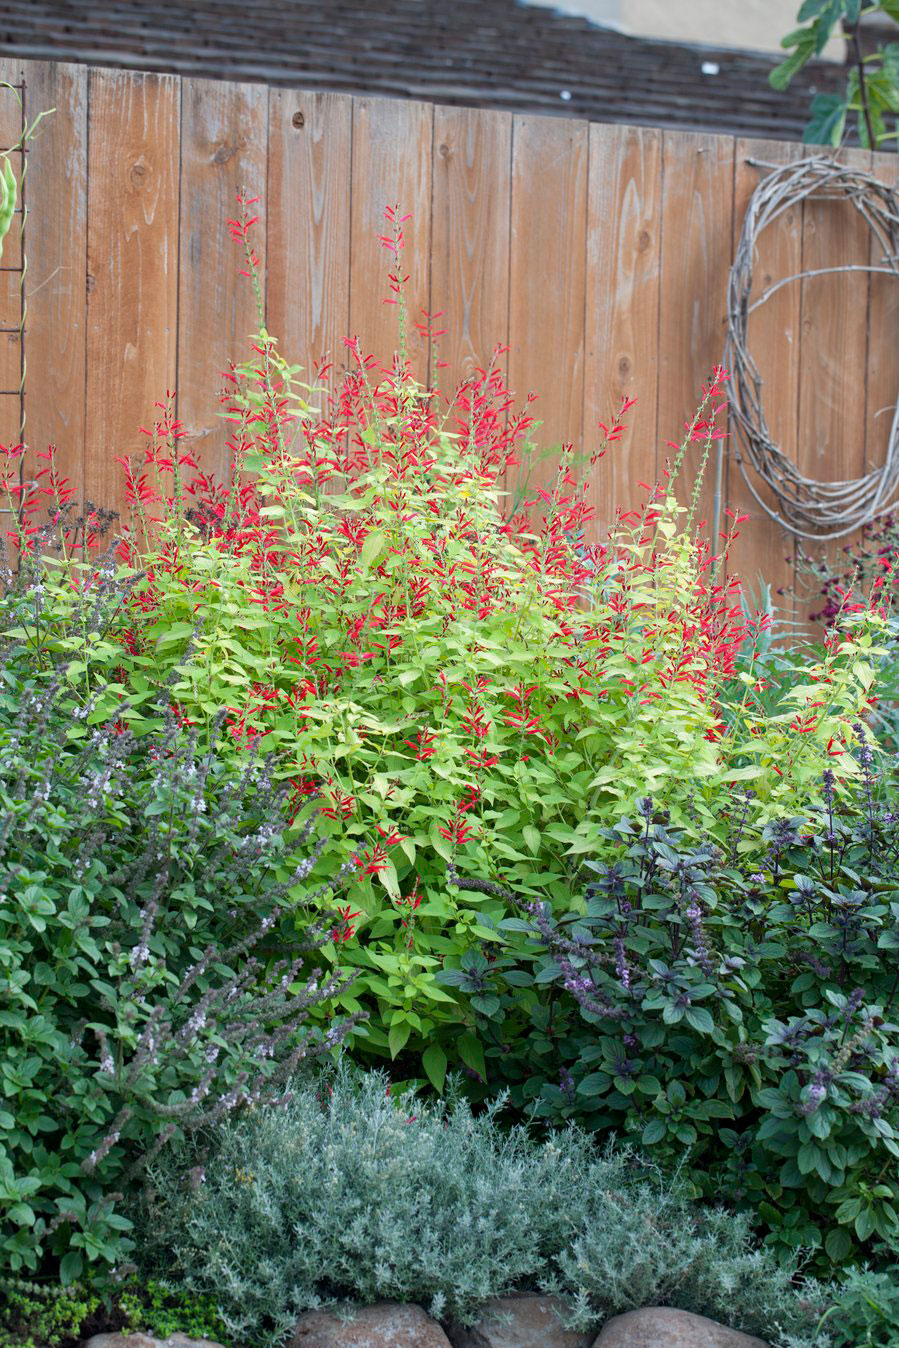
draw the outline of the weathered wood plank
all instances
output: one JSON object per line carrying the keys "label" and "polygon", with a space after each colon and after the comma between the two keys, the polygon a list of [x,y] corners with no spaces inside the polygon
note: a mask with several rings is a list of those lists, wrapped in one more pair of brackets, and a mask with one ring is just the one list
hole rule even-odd
{"label": "weathered wood plank", "polygon": [[427,378],[428,344],[421,341],[414,326],[430,306],[430,234],[433,122],[433,106],[421,103],[365,97],[354,100],[352,171],[350,334],[360,338],[362,353],[373,352],[378,360],[388,364],[398,347],[397,305],[384,302],[392,298],[387,278],[393,268],[391,254],[380,245],[378,237],[388,232],[384,216],[385,207],[399,206],[401,215],[413,216],[404,226],[406,245],[400,259],[400,274],[410,276],[405,288],[411,368],[419,380]]}
{"label": "weathered wood plank", "polygon": [[[658,414],[660,457],[675,454],[664,447],[667,442],[679,443],[700,399],[702,385],[722,360],[726,311],[726,286],[731,260],[734,141],[723,136],[663,133],[662,249],[661,258],[662,286],[660,300]],[[712,518],[716,491],[716,453],[713,447],[699,498],[697,521],[706,520],[708,535],[714,544],[719,523]],[[677,490],[682,501],[691,497],[703,447],[697,445],[688,449]],[[726,501],[727,449],[725,441],[721,465],[721,502]]]}
{"label": "weathered wood plank", "polygon": [[267,322],[286,358],[303,366],[305,383],[315,383],[315,364],[334,362],[326,386],[333,391],[348,356],[342,341],[350,332],[349,294],[351,247],[351,169],[353,100],[344,95],[272,89],[269,96],[270,143],[267,224]]}
{"label": "weathered wood plank", "polygon": [[[516,116],[513,125],[510,267],[509,376],[512,389],[521,401],[531,390],[539,395],[533,411],[541,424],[534,437],[542,451],[569,441],[580,451],[583,444],[584,387],[584,353],[588,154],[588,123],[528,116]],[[555,455],[552,462],[534,462],[531,483],[547,486],[555,482]]]}
{"label": "weathered wood plank", "polygon": [[[899,277],[872,273],[869,282],[869,336],[866,378],[865,471],[872,471],[884,463],[889,435],[899,395]],[[882,182],[899,191],[899,155],[879,153],[873,156],[873,172]],[[883,266],[883,249],[871,234],[869,260],[872,266]],[[893,515],[898,513],[894,503]]]}
{"label": "weathered wood plank", "polygon": [[591,484],[596,536],[600,537],[614,520],[616,510],[633,511],[647,496],[640,482],[652,485],[656,479],[658,320],[660,288],[660,259],[661,133],[655,130],[593,124],[590,129],[590,151],[586,291],[586,347],[584,409],[585,449],[590,449],[600,436],[598,422],[609,424],[625,396],[638,399],[627,417],[627,434],[596,466]]}
{"label": "weathered wood plank", "polygon": [[88,320],[86,401],[86,439],[89,451],[85,469],[86,493],[97,505],[123,507],[122,475],[114,456],[141,452],[145,444],[138,425],[154,421],[154,403],[175,387],[178,308],[179,92],[176,78],[92,69],[90,73],[90,129],[88,199]]}
{"label": "weathered wood plank", "polygon": [[[800,282],[783,286],[748,317],[747,343],[762,382],[762,403],[767,426],[773,440],[788,456],[795,459],[798,436],[799,390]],[[769,584],[781,623],[794,623],[794,543],[782,526],[773,520],[755,499],[734,457],[741,451],[733,423],[727,494],[729,507],[750,517],[741,527],[731,558],[731,571],[737,571],[753,596],[758,595],[760,582]],[[802,206],[793,206],[758,236],[753,265],[753,286],[750,305],[762,300],[767,289],[801,270],[802,240]],[[734,254],[737,248],[751,195],[769,170],[755,167],[750,161],[758,160],[777,165],[789,163],[803,153],[803,146],[742,139],[736,143],[735,175]],[[749,468],[752,483],[772,509],[777,507],[776,499]]]}
{"label": "weathered wood plank", "polygon": [[[805,477],[829,483],[858,477],[865,472],[866,409],[865,383],[868,349],[868,307],[869,279],[865,273],[844,272],[804,278],[801,282],[800,402],[798,464]],[[803,204],[802,270],[868,263],[871,238],[866,222],[846,199],[812,199]],[[804,544],[808,553],[837,562],[851,535],[827,544]],[[840,158],[849,165],[869,170],[872,156],[866,151],[844,151]],[[817,596],[813,592],[810,597],[812,607]]]}
{"label": "weathered wood plank", "polygon": [[[448,330],[436,343],[440,357],[448,366],[440,375],[440,388],[451,394],[462,380],[488,363],[496,346],[507,344],[509,313],[509,230],[512,115],[488,113],[474,109],[435,107],[431,267],[431,296],[434,309],[443,313],[436,327]],[[503,356],[500,368],[508,368]]]}
{"label": "weathered wood plank", "polygon": [[[18,392],[21,380],[21,339],[19,331],[22,313],[21,268],[21,186],[18,187],[19,212],[14,216],[3,244],[0,275],[0,328],[4,329],[0,334],[0,443],[7,446],[20,442],[21,402]],[[22,129],[22,113],[17,97],[21,97],[21,89],[0,88],[0,149],[7,150],[19,142]],[[22,81],[22,62],[12,58],[1,58],[0,63],[0,80],[19,87]],[[10,163],[19,185],[22,177],[22,154],[14,150],[10,155]]]}
{"label": "weathered wood plank", "polygon": [[29,120],[44,110],[55,108],[55,112],[43,121],[30,145],[26,193],[29,210],[27,231],[28,305],[26,340],[27,440],[34,450],[43,451],[54,444],[61,473],[69,478],[80,494],[85,476],[85,380],[86,338],[88,77],[84,66],[29,61],[25,66]]}
{"label": "weathered wood plank", "polygon": [[[177,412],[199,453],[201,466],[221,477],[227,467],[226,431],[217,394],[229,361],[240,362],[248,355],[248,337],[259,328],[251,282],[239,273],[245,265],[241,249],[230,239],[226,221],[239,213],[235,195],[241,190],[247,199],[260,198],[251,213],[264,215],[268,132],[268,90],[262,85],[240,85],[214,80],[189,79],[181,81],[181,173],[178,293]],[[254,227],[252,241],[265,273],[265,226],[262,220]]]}

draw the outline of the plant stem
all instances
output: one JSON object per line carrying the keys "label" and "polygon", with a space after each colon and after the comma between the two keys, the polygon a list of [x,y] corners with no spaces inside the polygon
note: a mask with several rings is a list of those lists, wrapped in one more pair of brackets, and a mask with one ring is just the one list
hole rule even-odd
{"label": "plant stem", "polygon": [[861,17],[859,16],[853,28],[853,39],[859,83],[859,93],[868,139],[868,145],[871,150],[877,149],[877,142],[873,129],[868,98],[864,65],[861,47],[860,35]]}

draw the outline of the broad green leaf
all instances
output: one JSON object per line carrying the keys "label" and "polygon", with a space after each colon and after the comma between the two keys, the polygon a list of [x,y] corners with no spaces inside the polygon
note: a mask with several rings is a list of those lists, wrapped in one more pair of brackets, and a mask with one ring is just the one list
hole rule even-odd
{"label": "broad green leaf", "polygon": [[540,834],[535,826],[528,824],[523,827],[522,834],[525,843],[532,855],[538,855],[540,848]]}
{"label": "broad green leaf", "polygon": [[810,120],[804,131],[803,140],[808,144],[839,145],[843,136],[848,108],[847,98],[838,94],[817,94],[813,100]]}
{"label": "broad green leaf", "polygon": [[445,1080],[447,1065],[447,1057],[439,1044],[433,1043],[422,1053],[422,1062],[424,1070],[431,1083],[438,1092],[442,1093]]}
{"label": "broad green leaf", "polygon": [[456,1043],[462,1061],[472,1070],[476,1072],[482,1081],[486,1082],[487,1074],[483,1048],[479,1038],[472,1031],[467,1031],[459,1037]]}
{"label": "broad green leaf", "polygon": [[688,1024],[699,1033],[710,1034],[714,1032],[714,1022],[710,1012],[703,1008],[692,1006],[686,1009],[685,1018]]}
{"label": "broad green leaf", "polygon": [[785,48],[795,46],[795,49],[787,59],[769,73],[769,82],[773,88],[782,91],[786,89],[793,77],[808,61],[815,54],[816,37],[813,29],[799,29],[788,35],[781,41],[781,46]]}
{"label": "broad green leaf", "polygon": [[70,1251],[63,1256],[60,1265],[60,1280],[63,1287],[69,1286],[82,1275],[84,1264],[83,1256],[77,1251]]}
{"label": "broad green leaf", "polygon": [[391,1057],[395,1059],[397,1055],[405,1045],[409,1038],[411,1031],[411,1027],[408,1022],[404,1021],[397,1024],[391,1025],[388,1035],[388,1043]]}
{"label": "broad green leaf", "polygon": [[651,1120],[646,1126],[643,1131],[641,1140],[644,1145],[652,1145],[660,1141],[666,1136],[667,1126],[664,1120],[656,1118]]}
{"label": "broad green leaf", "polygon": [[381,530],[372,530],[366,537],[361,548],[359,558],[359,565],[363,572],[369,570],[382,552],[386,544],[386,533]]}
{"label": "broad green leaf", "polygon": [[851,1251],[853,1243],[850,1233],[841,1225],[830,1230],[825,1239],[825,1249],[829,1258],[836,1264],[842,1264]]}

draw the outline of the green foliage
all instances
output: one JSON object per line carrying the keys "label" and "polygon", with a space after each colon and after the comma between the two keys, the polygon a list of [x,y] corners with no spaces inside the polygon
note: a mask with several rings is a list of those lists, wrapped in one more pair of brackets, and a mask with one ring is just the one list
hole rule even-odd
{"label": "green foliage", "polygon": [[895,1261],[895,1247],[892,1251],[893,1262],[885,1261],[880,1268],[856,1267],[848,1270],[842,1282],[831,1290],[832,1303],[822,1318],[822,1325],[836,1348],[899,1348],[899,1265]]}
{"label": "green foliage", "polygon": [[899,133],[899,42],[890,43],[863,58],[859,41],[859,26],[862,15],[879,14],[899,22],[899,3],[895,0],[884,0],[863,6],[860,0],[805,0],[796,16],[801,26],[784,37],[781,45],[791,53],[768,77],[774,89],[783,90],[808,61],[821,55],[830,38],[844,36],[855,45],[855,63],[848,71],[846,87],[842,94],[820,93],[814,96],[810,119],[804,138],[808,143],[838,145],[843,141],[848,115],[856,115],[861,143],[867,148],[886,149]]}
{"label": "green foliage", "polygon": [[[167,1151],[155,1168],[139,1224],[140,1260],[215,1298],[230,1332],[244,1345],[274,1342],[303,1309],[342,1299],[365,1303],[383,1298],[421,1302],[439,1317],[473,1321],[483,1300],[519,1288],[551,1288],[571,1297],[577,1323],[589,1328],[599,1317],[650,1302],[724,1312],[729,1323],[768,1334],[811,1326],[815,1311],[794,1292],[789,1273],[766,1252],[752,1251],[746,1219],[697,1210],[622,1153],[598,1154],[584,1135],[566,1129],[539,1143],[522,1129],[500,1130],[493,1110],[476,1118],[462,1101],[447,1107],[424,1105],[412,1095],[391,1100],[379,1074],[355,1078],[342,1071],[332,1080],[299,1090],[285,1109],[255,1112],[224,1126],[212,1138]],[[804,1292],[820,1310],[821,1290],[810,1286]]]}
{"label": "green foliage", "polygon": [[[695,843],[651,808],[607,831],[604,861],[588,864],[596,876],[578,907],[562,917],[541,904],[498,924],[495,941],[442,976],[471,998],[485,1050],[485,1078],[493,1090],[509,1083],[515,1107],[552,1121],[574,1120],[591,1129],[629,1137],[669,1172],[689,1157],[689,1180],[696,1195],[734,1203],[763,1222],[768,1246],[812,1249],[821,1272],[862,1258],[872,1239],[899,1236],[899,1026],[895,1023],[899,965],[899,833],[893,808],[877,805],[871,776],[854,811],[833,801],[813,820],[783,819],[765,827],[760,840],[749,835],[745,811],[736,800],[723,847]],[[530,952],[514,945],[531,934]]]}
{"label": "green foliage", "polygon": [[[383,371],[360,356],[329,418],[317,418],[301,397],[295,373],[263,331],[252,363],[236,370],[227,414],[235,426],[233,470],[225,484],[180,477],[192,461],[169,409],[162,409],[144,471],[128,470],[135,517],[127,552],[131,592],[89,643],[73,626],[84,565],[65,548],[59,564],[45,567],[41,623],[18,625],[34,661],[70,660],[72,706],[121,717],[139,736],[159,729],[153,691],[162,684],[202,739],[226,709],[236,757],[260,736],[295,789],[299,820],[325,815],[326,859],[335,870],[356,856],[359,872],[351,909],[322,958],[346,962],[358,975],[341,1004],[369,1016],[354,1045],[371,1060],[398,1060],[397,1073],[441,1088],[448,1066],[482,1062],[470,1007],[437,974],[490,936],[509,909],[495,896],[447,884],[450,862],[464,874],[500,876],[521,895],[547,895],[564,910],[581,861],[601,844],[600,830],[649,791],[697,838],[717,826],[716,801],[738,781],[753,781],[756,822],[815,803],[830,743],[852,741],[851,726],[868,703],[882,618],[864,612],[764,710],[754,696],[751,661],[742,692],[722,717],[722,701],[740,645],[760,635],[723,563],[694,525],[699,483],[683,505],[672,489],[690,443],[707,459],[716,436],[723,372],[716,371],[663,488],[598,549],[585,545],[586,487],[566,450],[553,487],[527,503],[532,518],[503,521],[501,477],[529,422],[508,417],[508,394],[493,372],[479,372],[446,412],[403,364]],[[606,433],[607,449],[623,430],[620,420]]]}
{"label": "green foliage", "polygon": [[57,1348],[79,1338],[81,1327],[101,1304],[100,1296],[78,1284],[63,1288],[55,1284],[46,1285],[24,1280],[0,1277],[0,1348]]}
{"label": "green foliage", "polygon": [[873,585],[881,584],[892,608],[882,644],[884,648],[877,667],[877,701],[871,712],[871,724],[884,750],[899,753],[899,614],[896,607],[899,596],[899,517],[889,511],[863,528],[855,541],[842,547],[836,557],[824,551],[810,556],[802,546],[797,552],[799,583],[797,597],[808,610],[809,621],[829,625],[837,622],[848,598],[869,591]]}
{"label": "green foliage", "polygon": [[150,1278],[145,1280],[135,1279],[106,1298],[112,1303],[107,1313],[107,1323],[122,1321],[123,1327],[130,1332],[146,1331],[163,1339],[180,1332],[188,1337],[212,1339],[228,1347],[227,1331],[218,1313],[213,1296],[197,1294]]}
{"label": "green foliage", "polygon": [[822,1290],[807,1284],[798,1295],[785,1270],[753,1242],[749,1221],[728,1211],[686,1205],[682,1195],[655,1182],[618,1190],[608,1189],[593,1221],[588,1221],[558,1261],[562,1284],[580,1307],[600,1308],[607,1316],[646,1306],[669,1305],[696,1312],[776,1342],[790,1329],[807,1329],[799,1341],[814,1342],[815,1309],[828,1300]]}
{"label": "green foliage", "polygon": [[[353,1049],[439,1091],[459,1063],[482,1098],[508,1080],[516,1108],[628,1134],[671,1171],[691,1152],[696,1192],[759,1212],[781,1255],[809,1245],[838,1263],[895,1228],[893,1086],[892,964],[899,905],[871,810],[854,826],[854,800],[874,798],[864,729],[888,621],[875,603],[855,608],[808,660],[783,659],[778,687],[764,687],[775,654],[725,562],[694,524],[700,485],[682,505],[673,488],[691,443],[709,460],[724,374],[718,370],[664,483],[597,548],[586,544],[587,491],[566,448],[553,484],[504,521],[501,485],[527,430],[492,368],[471,379],[447,410],[411,373],[402,353],[383,370],[359,353],[333,408],[319,417],[264,329],[226,399],[234,462],[224,485],[200,472],[165,404],[143,465],[126,469],[134,516],[116,561],[90,558],[88,521],[73,529],[53,460],[34,492],[55,495],[59,549],[44,556],[32,497],[5,462],[10,502],[19,501],[22,582],[1,603],[7,657],[0,687],[0,873],[11,901],[2,909],[0,1015],[0,1106],[0,1243],[11,1269],[59,1265],[63,1282],[127,1256],[131,1237],[121,1202],[143,1159],[175,1135],[180,1144],[143,1226],[146,1260],[218,1299],[235,1335],[280,1331],[300,1308],[331,1297],[420,1299],[462,1317],[499,1290],[529,1283],[564,1286],[587,1318],[649,1294],[712,1310],[730,1297],[748,1327],[774,1323],[757,1282],[775,1279],[773,1255],[746,1253],[747,1220],[691,1214],[683,1197],[631,1186],[627,1159],[595,1160],[584,1138],[554,1138],[540,1149],[460,1110],[406,1122],[365,1088],[335,1087],[343,1112],[305,1097],[283,1116],[259,1109],[310,1045],[331,1048],[349,1025],[324,1027],[334,1002],[359,1019]],[[183,1161],[201,1145],[181,1138],[240,1105],[248,1117],[212,1141],[206,1184],[183,1185]],[[618,1231],[633,1208],[656,1213],[661,1254],[618,1239],[616,1264],[598,1234]],[[326,877],[356,876],[351,904],[333,912],[333,883],[309,892],[314,866]],[[578,1007],[571,994],[586,977],[616,1000]],[[606,885],[578,900],[586,857]],[[651,793],[645,828],[626,823]],[[300,982],[298,953],[308,946],[313,972]],[[322,843],[305,855],[313,820],[321,823]],[[623,431],[619,417],[590,466]],[[590,1198],[571,1190],[589,1172]],[[624,983],[618,956],[640,979]]]}
{"label": "green foliage", "polygon": [[0,1278],[0,1348],[60,1348],[95,1332],[149,1332],[163,1339],[178,1332],[194,1338],[213,1338],[227,1346],[226,1330],[217,1312],[212,1298],[169,1287],[153,1279],[135,1280],[104,1287],[102,1293],[80,1281],[63,1288],[56,1283],[38,1283],[19,1278]]}
{"label": "green foliage", "polygon": [[[292,917],[307,892],[316,854],[304,858],[284,845],[283,801],[257,755],[238,774],[212,750],[200,754],[195,739],[170,713],[161,712],[163,730],[136,740],[121,721],[97,724],[93,711],[69,720],[61,690],[72,670],[64,664],[50,681],[35,685],[13,643],[0,688],[0,1269],[60,1270],[63,1284],[78,1278],[87,1265],[110,1266],[127,1254],[129,1222],[120,1210],[121,1192],[139,1171],[142,1158],[179,1133],[239,1106],[275,1095],[304,1052],[335,1043],[344,1030],[336,1022],[325,1036],[303,1025],[313,1008],[324,1014],[340,981],[302,975]],[[286,925],[289,942],[286,960],[279,943]]]}

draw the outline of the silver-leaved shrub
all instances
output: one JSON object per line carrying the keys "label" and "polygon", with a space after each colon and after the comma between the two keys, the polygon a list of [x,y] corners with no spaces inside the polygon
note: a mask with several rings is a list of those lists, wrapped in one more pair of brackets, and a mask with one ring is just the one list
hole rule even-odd
{"label": "silver-leaved shrub", "polygon": [[571,1301],[573,1323],[590,1328],[609,1315],[654,1302],[717,1315],[744,1330],[809,1343],[823,1295],[811,1284],[796,1293],[789,1268],[752,1246],[747,1219],[693,1206],[624,1151],[598,1152],[584,1133],[568,1128],[539,1141],[524,1129],[499,1127],[495,1109],[474,1117],[465,1101],[424,1105],[412,1094],[393,1100],[380,1074],[355,1075],[343,1070],[331,1079],[310,1076],[282,1109],[249,1109],[206,1136],[165,1152],[153,1169],[137,1225],[144,1272],[158,1268],[196,1292],[212,1292],[231,1335],[246,1346],[277,1343],[303,1310],[334,1302],[370,1303],[383,1299],[422,1303],[438,1318],[471,1323],[486,1299],[524,1288],[561,1292]]}

